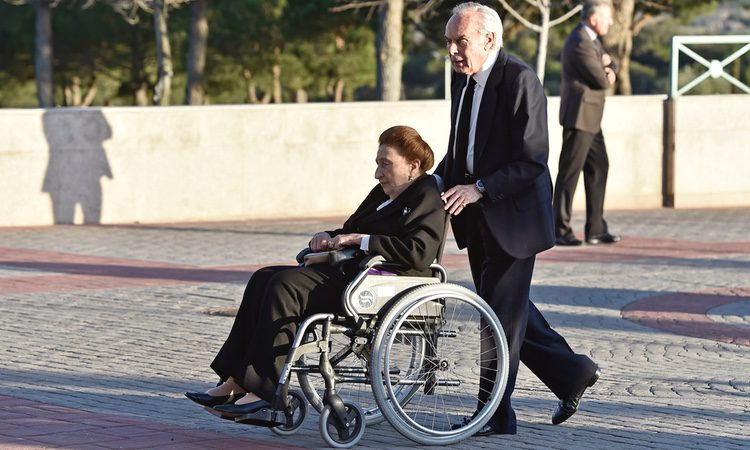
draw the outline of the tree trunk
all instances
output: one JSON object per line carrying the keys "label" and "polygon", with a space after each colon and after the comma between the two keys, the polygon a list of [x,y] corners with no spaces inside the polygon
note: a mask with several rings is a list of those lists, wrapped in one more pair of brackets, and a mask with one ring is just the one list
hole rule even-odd
{"label": "tree trunk", "polygon": [[243,77],[246,83],[246,92],[245,103],[252,104],[260,103],[257,96],[256,85],[252,78],[252,72],[247,69],[243,69]]}
{"label": "tree trunk", "polygon": [[63,90],[64,98],[64,106],[69,107],[80,106],[81,100],[80,77],[74,76],[71,80],[70,84],[65,86]]}
{"label": "tree trunk", "polygon": [[403,61],[403,52],[402,48],[403,30],[402,26],[404,6],[404,0],[388,0],[381,9],[378,22],[377,55],[378,70],[377,75],[377,94],[380,99],[386,101],[399,101],[401,92],[401,80]]}
{"label": "tree trunk", "polygon": [[148,84],[145,82],[141,82],[136,84],[133,93],[133,101],[135,106],[148,106]]}
{"label": "tree trunk", "polygon": [[272,92],[273,102],[277,104],[282,103],[282,98],[281,75],[281,66],[277,63],[272,66]]}
{"label": "tree trunk", "polygon": [[307,103],[308,101],[308,95],[306,91],[302,88],[298,88],[296,92],[296,100],[294,100],[298,103]]}
{"label": "tree trunk", "polygon": [[267,104],[271,102],[272,96],[272,89],[265,92],[262,98],[258,98],[257,93],[257,87],[255,82],[253,79],[251,70],[245,69],[243,72],[243,77],[246,82],[246,92],[245,103],[254,104],[260,103],[263,104]]}
{"label": "tree trunk", "polygon": [[206,55],[208,34],[207,7],[207,0],[193,0],[192,5],[192,11],[190,27],[190,37],[188,61],[187,65],[188,75],[185,97],[185,104],[192,105],[197,105],[204,104],[204,74]]}
{"label": "tree trunk", "polygon": [[275,103],[279,104],[283,102],[281,76],[281,47],[275,47],[273,52],[274,54],[274,61],[271,68],[272,70],[272,78],[270,91],[265,94],[270,94],[270,99]]}
{"label": "tree trunk", "polygon": [[52,55],[52,37],[51,14],[51,8],[48,0],[35,0],[33,4],[36,12],[35,62],[35,74],[37,89],[38,102],[40,107],[45,108],[54,106]]}
{"label": "tree trunk", "polygon": [[171,92],[171,79],[173,75],[172,59],[167,26],[167,15],[166,4],[164,0],[154,0],[153,10],[154,22],[154,26],[156,35],[157,53],[158,81],[155,87],[154,99],[154,103],[162,106],[169,105]]}
{"label": "tree trunk", "polygon": [[618,75],[615,87],[615,91],[622,95],[632,95],[632,88],[630,76],[630,62],[634,30],[633,29],[633,19],[635,0],[615,0],[613,6],[613,24],[608,33],[603,39],[603,43],[612,58],[618,64]]}
{"label": "tree trunk", "polygon": [[143,45],[141,35],[135,27],[131,27],[131,70],[129,91],[132,95],[133,106],[148,106],[148,85],[146,77],[144,64]]}
{"label": "tree trunk", "polygon": [[344,88],[345,84],[345,83],[343,79],[338,79],[336,82],[335,86],[334,95],[334,102],[338,103],[343,101]]}
{"label": "tree trunk", "polygon": [[542,84],[544,83],[548,42],[550,25],[550,7],[548,1],[544,4],[539,6],[541,16],[541,20],[538,45],[536,67],[537,65],[537,74]]}
{"label": "tree trunk", "polygon": [[92,74],[87,90],[83,98],[80,106],[85,107],[91,106],[96,96],[97,91],[96,80],[96,75]]}
{"label": "tree trunk", "polygon": [[87,107],[92,104],[97,91],[96,84],[96,76],[92,75],[89,83],[84,94],[81,81],[78,76],[73,76],[69,84],[64,87],[64,105],[68,107]]}

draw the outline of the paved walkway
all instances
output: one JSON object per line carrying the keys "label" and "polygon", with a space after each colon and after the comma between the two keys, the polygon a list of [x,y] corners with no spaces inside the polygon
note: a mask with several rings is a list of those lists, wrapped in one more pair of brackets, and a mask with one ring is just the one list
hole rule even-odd
{"label": "paved walkway", "polygon": [[[338,219],[146,226],[53,227],[0,229],[0,449],[210,448],[316,448],[325,446],[317,431],[317,414],[313,413],[299,434],[281,439],[265,430],[218,420],[182,397],[186,390],[204,390],[216,380],[208,365],[232,323],[224,312],[235,308],[250,272],[266,264],[290,261],[312,232],[333,226]],[[462,442],[461,448],[649,448],[750,449],[750,209],[610,212],[607,217],[613,230],[625,234],[621,244],[605,247],[555,248],[539,256],[532,295],[540,309],[576,350],[590,354],[603,368],[603,379],[587,392],[579,412],[561,427],[548,424],[557,400],[524,368],[520,373],[514,401],[520,421],[518,436],[477,438]],[[414,447],[385,423],[367,429],[360,448]],[[452,280],[469,286],[467,260],[451,241],[445,261]]]}

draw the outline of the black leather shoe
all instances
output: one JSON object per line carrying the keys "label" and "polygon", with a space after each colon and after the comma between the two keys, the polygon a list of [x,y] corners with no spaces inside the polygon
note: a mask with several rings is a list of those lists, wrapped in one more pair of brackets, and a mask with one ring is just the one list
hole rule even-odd
{"label": "black leather shoe", "polygon": [[242,393],[220,396],[212,396],[206,393],[198,392],[186,392],[185,396],[194,402],[207,407],[211,408],[215,406],[234,403],[237,400],[241,398],[246,394]]}
{"label": "black leather shoe", "polygon": [[578,246],[582,245],[582,241],[578,239],[572,233],[563,236],[557,237],[555,241],[555,245],[560,246]]}
{"label": "black leather shoe", "polygon": [[[511,430],[501,431],[497,430],[487,423],[476,432],[473,436],[484,437],[499,434],[516,434],[516,430]],[[472,419],[471,417],[464,417],[460,424],[454,424],[451,428],[454,430],[461,428],[469,424]]]}
{"label": "black leather shoe", "polygon": [[514,433],[503,433],[494,429],[491,425],[487,424],[484,425],[484,426],[477,431],[474,435],[474,436],[479,437],[485,437],[494,435],[499,434],[516,434]]}
{"label": "black leather shoe", "polygon": [[592,245],[607,244],[611,244],[619,242],[621,240],[621,236],[617,235],[613,235],[607,232],[602,234],[589,236],[586,239],[587,244]]}
{"label": "black leather shoe", "polygon": [[216,411],[220,412],[224,418],[231,417],[237,417],[248,414],[254,413],[263,408],[271,408],[271,404],[264,400],[259,400],[257,401],[241,405],[231,404],[227,404],[219,405],[213,408]]}
{"label": "black leather shoe", "polygon": [[561,400],[552,416],[552,424],[558,425],[562,423],[572,416],[577,411],[579,404],[581,398],[587,388],[593,386],[598,380],[601,374],[601,370],[597,368],[594,374],[583,387],[566,398]]}

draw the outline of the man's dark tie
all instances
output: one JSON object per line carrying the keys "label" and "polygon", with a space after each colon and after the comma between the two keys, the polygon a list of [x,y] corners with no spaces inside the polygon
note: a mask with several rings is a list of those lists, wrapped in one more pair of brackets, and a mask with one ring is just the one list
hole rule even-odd
{"label": "man's dark tie", "polygon": [[468,148],[470,126],[471,114],[473,99],[476,82],[471,75],[463,97],[462,105],[456,130],[455,159],[453,178],[453,185],[461,184],[465,184],[464,175],[467,169],[466,163]]}

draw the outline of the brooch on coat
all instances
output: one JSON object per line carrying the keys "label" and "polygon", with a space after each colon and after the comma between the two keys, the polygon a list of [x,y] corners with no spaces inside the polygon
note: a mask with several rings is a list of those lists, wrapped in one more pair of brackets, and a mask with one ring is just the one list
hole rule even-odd
{"label": "brooch on coat", "polygon": [[407,207],[406,206],[403,210],[403,211],[402,215],[406,215],[410,213],[411,212],[411,208]]}

